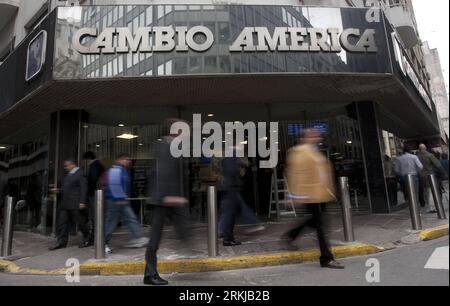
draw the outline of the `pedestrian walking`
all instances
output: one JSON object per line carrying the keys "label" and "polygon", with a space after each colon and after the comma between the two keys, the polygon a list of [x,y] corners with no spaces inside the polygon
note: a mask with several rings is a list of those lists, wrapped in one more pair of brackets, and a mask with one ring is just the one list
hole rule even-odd
{"label": "pedestrian walking", "polygon": [[335,193],[335,189],[331,165],[324,155],[318,150],[318,145],[322,140],[320,131],[313,129],[306,129],[301,132],[300,139],[300,144],[290,149],[288,153],[286,165],[286,176],[289,193],[289,197],[295,204],[304,206],[311,215],[307,220],[301,222],[295,227],[283,235],[283,238],[288,240],[288,247],[291,249],[297,248],[292,244],[306,226],[312,227],[316,230],[320,248],[320,264],[322,268],[342,269],[345,267],[335,260],[330,248],[329,243],[325,234],[325,226],[320,205],[326,203],[336,200]]}
{"label": "pedestrian walking", "polygon": [[87,193],[87,185],[86,180],[77,164],[76,160],[68,158],[64,162],[64,167],[67,173],[62,182],[62,187],[52,189],[51,192],[62,195],[62,199],[58,208],[57,237],[57,243],[48,249],[51,251],[67,247],[70,231],[73,225],[77,225],[78,229],[82,234],[79,246],[81,248],[85,246],[89,238],[89,230],[86,215],[82,213],[87,209],[86,201]]}
{"label": "pedestrian walking", "polygon": [[131,163],[131,157],[127,154],[121,154],[117,157],[116,162],[108,172],[107,174],[106,193],[106,211],[105,234],[105,252],[108,254],[112,252],[111,243],[113,233],[118,224],[120,218],[132,235],[132,240],[124,247],[135,248],[140,248],[146,246],[148,243],[148,238],[143,237],[140,224],[130,205],[128,198],[129,198],[130,180],[129,178],[128,169]]}

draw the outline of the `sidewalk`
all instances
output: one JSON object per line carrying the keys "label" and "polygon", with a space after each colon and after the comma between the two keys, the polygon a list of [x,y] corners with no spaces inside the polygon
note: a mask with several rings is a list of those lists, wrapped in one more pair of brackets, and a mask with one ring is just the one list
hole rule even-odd
{"label": "sidewalk", "polygon": [[[267,223],[265,230],[251,235],[245,234],[246,226],[236,226],[236,238],[244,243],[235,247],[219,247],[220,258],[207,259],[207,226],[193,226],[190,247],[183,246],[176,238],[171,226],[166,227],[159,253],[160,264],[166,272],[178,272],[196,270],[225,270],[252,265],[251,261],[255,261],[255,266],[282,264],[316,260],[318,256],[316,233],[309,229],[296,242],[301,252],[288,252],[280,237],[289,228],[297,221],[291,219],[278,223]],[[14,232],[13,256],[0,261],[0,270],[11,272],[44,274],[63,273],[68,258],[78,258],[85,273],[118,274],[135,274],[142,273],[145,248],[137,249],[129,249],[122,247],[129,240],[129,235],[123,228],[114,234],[112,245],[114,251],[103,261],[94,261],[94,248],[78,249],[78,237],[71,236],[69,248],[50,252],[47,248],[55,242],[53,238],[25,232]],[[356,242],[351,244],[344,243],[341,214],[327,215],[328,227],[328,235],[337,257],[362,255],[381,251],[405,244],[412,244],[437,236],[448,235],[448,220],[438,220],[436,214],[422,214],[423,229],[427,229],[445,226],[439,230],[423,234],[411,231],[411,222],[408,208],[389,215],[354,215],[353,220]],[[145,227],[147,237],[150,229]],[[448,217],[448,204],[446,207]]]}

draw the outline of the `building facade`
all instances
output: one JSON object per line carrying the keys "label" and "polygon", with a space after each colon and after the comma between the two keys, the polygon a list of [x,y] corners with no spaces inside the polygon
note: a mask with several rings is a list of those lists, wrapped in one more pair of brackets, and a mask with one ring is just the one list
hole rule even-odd
{"label": "building facade", "polygon": [[427,69],[430,75],[431,89],[434,102],[435,101],[437,109],[439,116],[442,121],[442,127],[448,138],[449,132],[449,102],[448,95],[440,59],[439,53],[437,49],[430,49],[428,42],[423,43],[423,47]]}
{"label": "building facade", "polygon": [[[267,215],[272,201],[273,178],[281,179],[286,151],[295,144],[300,130],[310,127],[318,128],[326,135],[320,149],[334,162],[336,176],[349,176],[353,210],[364,213],[389,213],[401,207],[401,201],[389,193],[385,178],[384,155],[395,156],[398,143],[387,138],[417,141],[440,139],[436,108],[432,98],[418,38],[413,35],[417,30],[409,2],[382,3],[365,1],[284,1],[265,0],[227,1],[126,1],[89,0],[85,1],[43,1],[33,16],[41,16],[40,11],[48,10],[28,32],[22,29],[29,22],[20,17],[21,2],[0,4],[3,8],[13,6],[17,8],[0,32],[0,49],[4,54],[0,68],[0,179],[3,195],[11,195],[27,203],[17,214],[17,224],[48,234],[55,231],[55,221],[59,199],[48,194],[49,188],[57,186],[63,175],[62,160],[74,156],[83,166],[82,156],[85,151],[94,151],[107,167],[118,153],[127,152],[133,156],[131,197],[136,210],[146,224],[149,215],[144,204],[157,167],[152,146],[161,139],[161,122],[166,118],[180,118],[192,123],[193,115],[200,114],[204,122],[212,120],[224,125],[228,122],[277,122],[279,126],[278,165],[275,169],[258,168],[262,155],[250,159],[252,166],[245,173],[247,201],[259,215]],[[206,187],[212,184],[220,185],[220,158],[195,157],[187,159],[184,180],[193,219],[205,221]],[[339,208],[337,203],[326,208],[331,212]],[[392,142],[396,147],[385,147]]]}

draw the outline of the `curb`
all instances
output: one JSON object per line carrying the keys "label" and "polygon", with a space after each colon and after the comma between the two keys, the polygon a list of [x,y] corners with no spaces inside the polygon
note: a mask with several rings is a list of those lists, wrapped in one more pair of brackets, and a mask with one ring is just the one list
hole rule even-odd
{"label": "curb", "polygon": [[[294,252],[280,252],[255,255],[249,255],[233,257],[197,258],[192,259],[162,260],[158,262],[158,269],[161,274],[179,273],[192,273],[234,270],[250,268],[255,268],[312,262],[317,262],[320,257],[320,251],[316,249]],[[85,276],[92,275],[110,276],[119,275],[142,275],[145,268],[145,260],[132,260],[134,261],[114,262],[87,262],[83,263],[79,266],[80,274]],[[378,253],[389,249],[385,247],[367,244],[354,244],[346,246],[340,246],[332,248],[333,253],[337,259],[357,256],[361,256]],[[46,270],[27,268],[21,268],[11,261],[5,260],[0,260],[0,272],[15,274],[42,275],[64,275],[70,270],[66,268],[52,270]],[[443,237],[449,234],[449,224],[425,230],[423,230],[418,234],[418,238],[422,241],[427,241]]]}
{"label": "curb", "polygon": [[449,224],[445,225],[429,229],[423,230],[419,233],[419,237],[421,241],[427,241],[443,237],[449,235]]}
{"label": "curb", "polygon": [[[158,266],[159,272],[163,274],[174,273],[192,273],[201,272],[220,271],[283,265],[317,261],[321,255],[318,249],[296,252],[285,252],[248,256],[213,258],[185,259],[166,261],[159,261]],[[137,261],[125,262],[95,263],[85,263],[80,265],[80,275],[142,275],[145,268],[145,262],[141,260]],[[332,249],[334,255],[339,258],[372,254],[384,251],[384,248],[372,245],[360,244],[338,247]]]}

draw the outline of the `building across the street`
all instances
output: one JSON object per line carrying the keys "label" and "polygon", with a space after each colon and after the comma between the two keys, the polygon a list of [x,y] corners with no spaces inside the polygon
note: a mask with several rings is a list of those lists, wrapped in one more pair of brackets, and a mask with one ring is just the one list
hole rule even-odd
{"label": "building across the street", "polygon": [[[83,153],[91,150],[108,167],[118,153],[127,152],[134,158],[131,173],[133,206],[147,224],[150,212],[146,210],[147,189],[158,168],[154,157],[153,144],[161,139],[161,122],[167,118],[180,118],[192,123],[193,114],[201,114],[203,121],[230,122],[279,122],[278,164],[275,169],[258,168],[261,157],[249,158],[252,165],[245,173],[247,201],[259,216],[268,216],[276,189],[283,190],[283,166],[287,150],[296,143],[299,132],[308,127],[318,128],[326,135],[320,149],[333,161],[336,176],[349,176],[353,210],[359,213],[390,213],[402,207],[401,193],[394,198],[387,186],[383,161],[398,154],[403,142],[418,144],[425,141],[431,148],[446,150],[446,137],[441,132],[412,7],[410,1],[324,1],[265,0],[139,1],[114,0],[65,1],[41,1],[0,0],[0,185],[3,197],[8,194],[28,203],[17,211],[16,224],[48,234],[55,230],[57,199],[47,192],[63,177],[63,158],[74,157],[84,166]],[[220,159],[199,157],[186,159],[185,189],[189,193],[191,216],[200,223],[206,220],[206,186],[220,183]],[[325,209],[331,213],[340,209],[337,203]]]}

